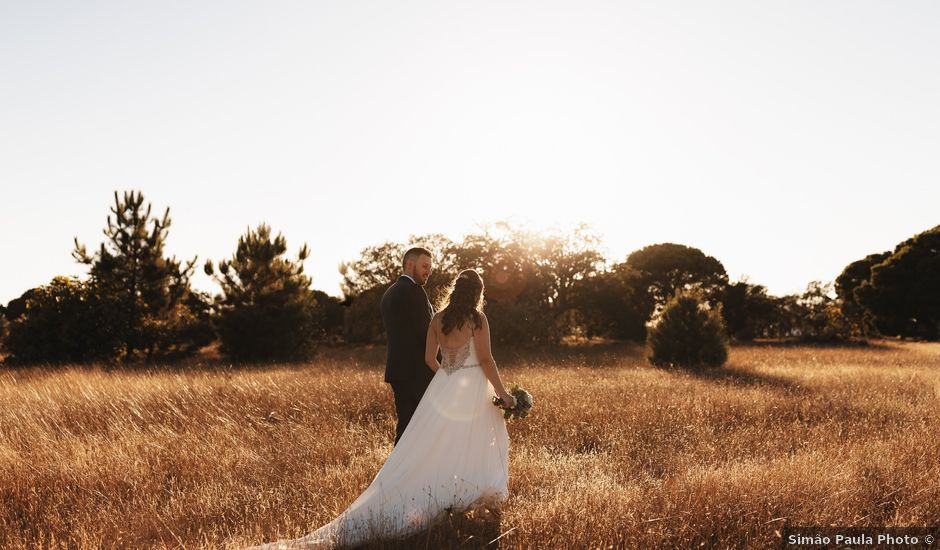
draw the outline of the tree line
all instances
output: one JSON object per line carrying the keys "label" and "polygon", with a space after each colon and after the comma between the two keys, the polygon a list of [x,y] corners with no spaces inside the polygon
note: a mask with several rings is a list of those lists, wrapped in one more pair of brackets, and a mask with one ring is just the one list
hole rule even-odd
{"label": "tree line", "polygon": [[8,364],[163,361],[186,357],[217,341],[222,354],[237,362],[302,360],[312,356],[320,344],[381,343],[384,337],[378,305],[383,292],[400,275],[402,253],[417,244],[434,252],[434,271],[425,289],[437,306],[459,269],[475,268],[484,276],[486,308],[497,343],[530,345],[591,338],[643,341],[669,301],[692,293],[719,317],[726,336],[737,341],[780,337],[805,341],[839,341],[876,336],[895,336],[937,340],[940,327],[940,225],[904,241],[892,251],[878,252],[852,263],[830,284],[814,281],[800,294],[772,297],[764,286],[741,280],[732,283],[719,260],[694,247],[672,243],[653,244],[632,252],[622,261],[608,262],[598,250],[600,240],[584,225],[568,233],[531,231],[505,223],[493,224],[454,242],[441,234],[414,236],[406,243],[386,242],[364,248],[356,259],[341,264],[343,299],[314,289],[302,266],[310,251],[304,244],[295,257],[288,256],[286,238],[263,223],[239,236],[233,256],[201,266],[220,288],[215,295],[195,290],[190,283],[199,259],[179,260],[164,251],[171,223],[168,209],[156,216],[140,191],[115,193],[101,245],[92,253],[75,238],[73,258],[89,268],[85,278],[59,276],[0,307],[0,335]]}

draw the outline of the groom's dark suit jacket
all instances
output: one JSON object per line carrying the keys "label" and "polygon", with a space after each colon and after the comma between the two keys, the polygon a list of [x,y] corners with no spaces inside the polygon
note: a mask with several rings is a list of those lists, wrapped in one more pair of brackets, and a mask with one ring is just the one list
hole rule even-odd
{"label": "groom's dark suit jacket", "polygon": [[426,387],[435,373],[426,365],[425,358],[426,337],[432,314],[432,308],[424,288],[402,274],[396,282],[387,289],[381,300],[380,309],[387,337],[387,358],[385,374],[385,382],[413,380],[423,382]]}

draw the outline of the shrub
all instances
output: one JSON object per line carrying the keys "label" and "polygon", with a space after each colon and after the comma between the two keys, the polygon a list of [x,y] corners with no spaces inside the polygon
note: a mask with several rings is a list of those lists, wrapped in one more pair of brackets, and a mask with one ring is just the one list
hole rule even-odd
{"label": "shrub", "polygon": [[653,364],[659,366],[677,366],[694,370],[722,366],[727,358],[727,346],[723,322],[719,310],[706,308],[704,301],[694,294],[686,293],[677,293],[666,305],[656,324],[648,330],[647,343],[647,358]]}
{"label": "shrub", "polygon": [[99,294],[91,284],[74,278],[56,277],[48,284],[31,290],[22,303],[22,310],[9,325],[9,333],[4,342],[6,351],[11,355],[6,360],[12,364],[61,363],[104,361],[114,361],[122,352],[120,338],[111,325],[103,321],[112,318],[118,310],[118,304]]}

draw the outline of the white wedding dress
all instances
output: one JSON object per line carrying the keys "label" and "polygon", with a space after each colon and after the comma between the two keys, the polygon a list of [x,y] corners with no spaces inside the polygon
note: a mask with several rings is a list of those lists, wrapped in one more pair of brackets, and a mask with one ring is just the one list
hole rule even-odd
{"label": "white wedding dress", "polygon": [[301,539],[271,543],[256,548],[331,548],[337,546],[350,546],[378,539],[395,538],[415,533],[432,524],[450,509],[460,511],[483,504],[500,504],[508,498],[508,434],[502,411],[491,403],[496,391],[480,367],[472,335],[463,347],[452,349],[442,346],[443,364],[433,377],[403,434],[372,482],[358,498],[334,520]]}

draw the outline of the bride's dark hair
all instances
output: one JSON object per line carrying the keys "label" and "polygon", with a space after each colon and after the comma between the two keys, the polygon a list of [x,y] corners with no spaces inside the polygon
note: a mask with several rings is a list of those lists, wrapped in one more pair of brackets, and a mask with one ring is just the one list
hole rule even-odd
{"label": "bride's dark hair", "polygon": [[442,330],[445,335],[468,321],[472,322],[476,329],[482,328],[482,312],[484,303],[483,296],[483,280],[475,270],[469,269],[460,272],[458,276],[454,279],[442,301]]}

